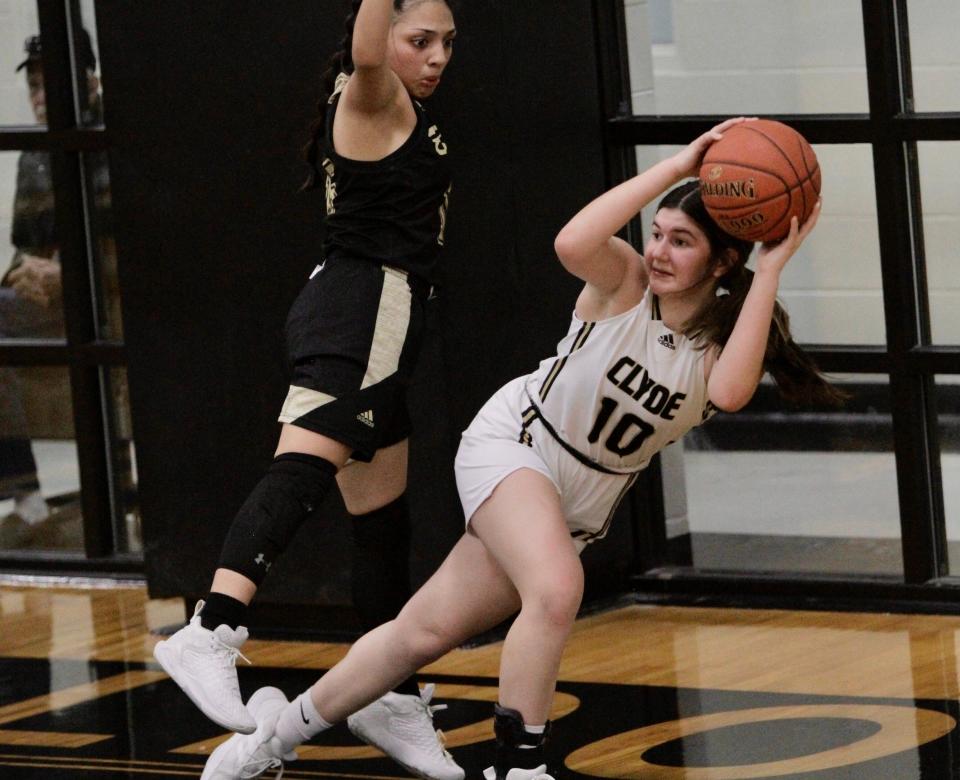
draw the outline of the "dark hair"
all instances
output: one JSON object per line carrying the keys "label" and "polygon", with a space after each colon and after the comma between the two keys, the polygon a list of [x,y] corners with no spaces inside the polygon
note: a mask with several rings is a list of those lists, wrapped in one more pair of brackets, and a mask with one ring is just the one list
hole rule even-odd
{"label": "dark hair", "polygon": [[[725,345],[733,330],[752,282],[754,273],[745,266],[753,248],[753,243],[730,235],[723,231],[709,215],[701,198],[699,181],[691,180],[680,185],[666,194],[657,206],[658,211],[663,208],[678,208],[702,229],[708,240],[713,262],[729,259],[732,267],[718,280],[718,286],[728,293],[711,300],[684,325],[684,335],[707,344]],[[850,396],[827,382],[809,355],[797,345],[790,334],[788,314],[777,300],[774,307],[763,367],[772,376],[782,397],[790,402],[806,405],[839,405]]]}
{"label": "dark hair", "polygon": [[[354,70],[352,58],[353,35],[356,18],[363,0],[351,0],[350,10],[345,20],[345,34],[336,53],[331,56],[321,76],[321,94],[317,103],[318,115],[310,126],[310,139],[302,149],[303,156],[310,167],[308,177],[300,189],[307,190],[315,188],[321,175],[318,162],[319,152],[326,130],[327,107],[336,87],[337,78],[341,73],[352,74]],[[408,6],[421,0],[393,0],[394,12],[399,14]],[[439,0],[448,4],[450,0]]]}

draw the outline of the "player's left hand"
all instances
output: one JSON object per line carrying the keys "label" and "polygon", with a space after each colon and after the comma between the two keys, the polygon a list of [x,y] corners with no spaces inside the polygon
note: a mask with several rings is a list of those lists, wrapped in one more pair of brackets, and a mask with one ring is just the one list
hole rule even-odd
{"label": "player's left hand", "polygon": [[728,119],[712,128],[698,137],[675,155],[673,159],[676,166],[678,179],[698,176],[701,162],[709,146],[723,137],[723,133],[735,126],[750,121],[754,121],[756,117],[749,118],[740,116]]}
{"label": "player's left hand", "polygon": [[815,226],[821,213],[822,199],[818,199],[809,217],[801,227],[796,216],[791,219],[791,226],[788,235],[778,242],[761,244],[757,254],[756,269],[758,273],[768,271],[779,273],[797,250]]}

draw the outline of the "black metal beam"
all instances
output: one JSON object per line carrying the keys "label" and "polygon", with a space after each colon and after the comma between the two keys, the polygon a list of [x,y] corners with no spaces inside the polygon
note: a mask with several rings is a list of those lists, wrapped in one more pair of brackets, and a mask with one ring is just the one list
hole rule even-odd
{"label": "black metal beam", "polygon": [[141,556],[131,554],[96,558],[79,551],[28,550],[12,551],[0,550],[0,572],[33,575],[49,576],[53,574],[66,577],[73,576],[81,576],[87,578],[102,576],[107,577],[123,574],[125,578],[140,579],[144,577],[144,563]]}
{"label": "black metal beam", "polygon": [[117,366],[126,364],[126,346],[119,342],[97,341],[75,345],[70,345],[61,340],[34,340],[18,339],[0,341],[0,364],[18,366],[43,365],[60,365],[67,366],[73,364],[92,366],[98,365]]}
{"label": "black metal beam", "polygon": [[[873,141],[874,172],[887,342],[892,364],[890,382],[905,581],[912,584],[930,581],[948,572],[934,382],[931,376],[902,370],[916,348],[929,342],[929,318],[926,292],[915,149],[911,143],[888,134]],[[872,120],[876,123],[890,123],[904,112],[912,95],[905,29],[905,2],[878,3],[863,0],[863,11],[869,99]]]}
{"label": "black metal beam", "polygon": [[666,567],[649,571],[631,579],[637,599],[646,603],[751,608],[771,607],[816,610],[904,612],[960,615],[960,582],[951,578],[944,578],[932,583],[913,584],[905,583],[895,576],[850,578],[791,573],[765,575],[727,572],[705,572],[679,567]]}
{"label": "black metal beam", "polygon": [[[960,137],[960,111],[916,115],[900,113],[882,118],[872,117],[868,114],[791,115],[781,114],[768,117],[789,124],[813,144],[851,144],[858,143],[955,140]],[[610,143],[624,145],[676,145],[687,141],[708,130],[724,117],[716,115],[621,116],[612,117],[607,126],[607,138]]]}
{"label": "black metal beam", "polygon": [[0,151],[35,151],[90,152],[107,150],[110,142],[109,136],[105,130],[99,128],[87,129],[68,128],[63,130],[51,131],[42,126],[30,127],[12,126],[0,129]]}
{"label": "black metal beam", "polygon": [[[632,112],[632,94],[627,54],[628,49],[624,3],[620,0],[593,0],[595,45],[602,103],[599,107],[601,126],[611,117],[627,116]],[[668,551],[665,534],[665,516],[660,458],[655,457],[630,491],[627,503],[632,528],[633,554],[632,571],[641,571],[651,566],[668,563]],[[636,152],[632,146],[623,144],[604,134],[605,184],[610,188],[637,175]],[[640,214],[636,214],[621,233],[621,237],[635,246],[641,246],[643,242]]]}
{"label": "black metal beam", "polygon": [[960,374],[960,348],[948,346],[928,345],[916,345],[898,354],[891,354],[885,347],[873,346],[802,345],[822,370],[832,372],[861,373],[865,374],[898,372],[905,375]]}
{"label": "black metal beam", "polygon": [[[660,116],[632,116],[612,118],[607,127],[608,137],[611,143],[629,145],[677,145],[686,143],[714,126],[725,117],[714,115],[664,115]],[[800,132],[812,143],[868,143],[875,135],[874,125],[867,114],[837,114],[826,116],[794,115],[778,115],[769,117],[788,123]]]}
{"label": "black metal beam", "polygon": [[[97,340],[91,283],[91,262],[80,153],[54,149],[50,155],[56,208],[55,215],[60,257],[67,345],[75,350]],[[112,533],[114,514],[106,452],[106,427],[101,400],[101,370],[100,366],[71,362],[69,368],[80,478],[85,550],[89,558],[101,558],[113,552]],[[52,132],[75,130],[78,125],[75,97],[74,65],[71,54],[69,11],[63,0],[38,0],[38,14],[43,45],[42,51],[48,125]]]}

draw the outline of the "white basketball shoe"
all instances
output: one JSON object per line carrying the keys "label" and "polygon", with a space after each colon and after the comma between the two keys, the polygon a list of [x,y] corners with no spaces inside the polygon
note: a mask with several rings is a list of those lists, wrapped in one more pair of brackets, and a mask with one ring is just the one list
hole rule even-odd
{"label": "white basketball shoe", "polygon": [[[552,776],[546,773],[547,765],[542,765],[536,768],[528,770],[526,769],[514,768],[510,769],[506,776],[505,780],[555,780]],[[484,776],[485,780],[496,780],[496,772],[495,768],[491,766],[484,770]]]}
{"label": "white basketball shoe", "polygon": [[200,780],[247,780],[260,777],[270,769],[277,769],[276,779],[282,777],[284,761],[295,761],[298,755],[292,751],[284,755],[282,749],[274,735],[277,722],[288,701],[282,691],[273,687],[265,687],[257,690],[251,697],[247,705],[256,722],[256,730],[250,735],[235,734],[215,749],[206,764]]}
{"label": "white basketball shoe", "polygon": [[206,716],[225,729],[243,734],[252,734],[258,726],[242,701],[236,669],[237,657],[249,662],[238,650],[248,638],[247,628],[240,627],[235,630],[223,624],[212,631],[202,627],[200,615],[204,602],[199,600],[189,623],[169,638],[155,644],[153,655],[167,673]]}
{"label": "white basketball shoe", "polygon": [[433,780],[464,780],[465,772],[454,760],[443,744],[442,733],[435,729],[433,722],[434,712],[445,709],[447,705],[429,705],[436,687],[429,683],[421,691],[419,696],[399,694],[391,691],[347,719],[348,727],[353,734],[366,743],[376,747],[417,777]]}

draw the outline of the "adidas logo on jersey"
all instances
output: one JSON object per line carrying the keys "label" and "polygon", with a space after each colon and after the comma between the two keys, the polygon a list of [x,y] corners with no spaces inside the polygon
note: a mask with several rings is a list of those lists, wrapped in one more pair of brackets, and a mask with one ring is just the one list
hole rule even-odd
{"label": "adidas logo on jersey", "polygon": [[357,415],[357,420],[371,428],[375,427],[374,426],[374,421],[373,414],[372,410],[368,410]]}
{"label": "adidas logo on jersey", "polygon": [[667,333],[662,335],[658,339],[658,343],[672,350],[676,349],[673,333]]}

